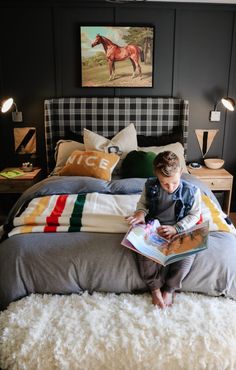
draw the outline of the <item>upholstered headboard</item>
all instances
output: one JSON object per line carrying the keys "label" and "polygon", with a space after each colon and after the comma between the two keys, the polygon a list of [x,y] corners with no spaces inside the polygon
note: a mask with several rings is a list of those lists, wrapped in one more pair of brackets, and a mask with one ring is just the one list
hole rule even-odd
{"label": "upholstered headboard", "polygon": [[86,128],[104,136],[112,136],[131,123],[134,123],[138,134],[150,136],[159,136],[173,133],[177,127],[182,127],[183,131],[183,138],[185,150],[187,146],[189,107],[188,102],[182,99],[176,98],[140,97],[80,97],[76,98],[57,98],[45,100],[45,132],[46,144],[47,166],[49,172],[54,168],[54,151],[57,141],[61,139],[65,139],[69,130],[78,134],[83,133],[83,128]]}

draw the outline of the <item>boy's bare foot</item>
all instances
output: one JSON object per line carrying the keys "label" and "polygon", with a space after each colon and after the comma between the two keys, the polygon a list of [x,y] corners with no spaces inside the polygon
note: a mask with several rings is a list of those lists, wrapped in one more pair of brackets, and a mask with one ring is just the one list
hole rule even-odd
{"label": "boy's bare foot", "polygon": [[163,299],[165,306],[169,307],[172,306],[173,302],[174,294],[166,291],[163,291],[162,294]]}
{"label": "boy's bare foot", "polygon": [[162,294],[160,289],[156,289],[152,291],[151,290],[152,299],[152,303],[162,309],[165,308],[165,302],[164,302]]}

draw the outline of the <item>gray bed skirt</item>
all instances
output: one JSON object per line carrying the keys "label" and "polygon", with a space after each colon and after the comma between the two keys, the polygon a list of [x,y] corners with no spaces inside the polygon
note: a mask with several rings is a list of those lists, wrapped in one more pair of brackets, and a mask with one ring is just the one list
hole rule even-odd
{"label": "gray bed skirt", "polygon": [[[32,234],[16,235],[6,240],[0,244],[0,260],[5,262],[1,263],[0,276],[0,301],[1,309],[6,308],[9,303],[32,293],[44,293],[63,294],[80,293],[86,290],[90,292],[96,291],[100,292],[129,293],[143,292],[147,289],[139,274],[135,253],[120,245],[123,234],[77,233],[72,233]],[[214,296],[222,295],[236,299],[236,247],[235,238],[232,234],[219,232],[215,232],[210,234],[209,243],[209,248],[196,256],[191,270],[184,280],[182,290],[187,291],[203,293]]]}

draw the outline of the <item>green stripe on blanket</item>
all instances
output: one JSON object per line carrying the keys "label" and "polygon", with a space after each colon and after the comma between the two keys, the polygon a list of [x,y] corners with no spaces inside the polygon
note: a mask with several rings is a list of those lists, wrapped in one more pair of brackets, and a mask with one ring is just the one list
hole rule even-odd
{"label": "green stripe on blanket", "polygon": [[70,220],[70,225],[68,229],[69,232],[73,232],[80,231],[82,226],[82,216],[85,202],[86,198],[86,195],[78,195],[74,205],[73,211]]}

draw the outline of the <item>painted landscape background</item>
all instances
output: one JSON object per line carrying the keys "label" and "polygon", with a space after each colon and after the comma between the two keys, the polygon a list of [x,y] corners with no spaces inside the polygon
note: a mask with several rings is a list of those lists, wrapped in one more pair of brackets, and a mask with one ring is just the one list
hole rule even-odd
{"label": "painted landscape background", "polygon": [[[153,27],[133,27],[85,26],[81,28],[81,57],[82,79],[82,87],[152,87],[153,61]],[[116,75],[114,80],[109,81],[109,71],[108,64],[103,46],[102,45],[98,45],[92,48],[91,44],[95,40],[97,33],[108,38],[114,43],[122,47],[132,43],[139,46],[142,48],[144,56],[144,61],[140,63],[142,70],[142,78],[138,77],[132,78],[133,68],[129,58],[123,61],[115,62]]]}

